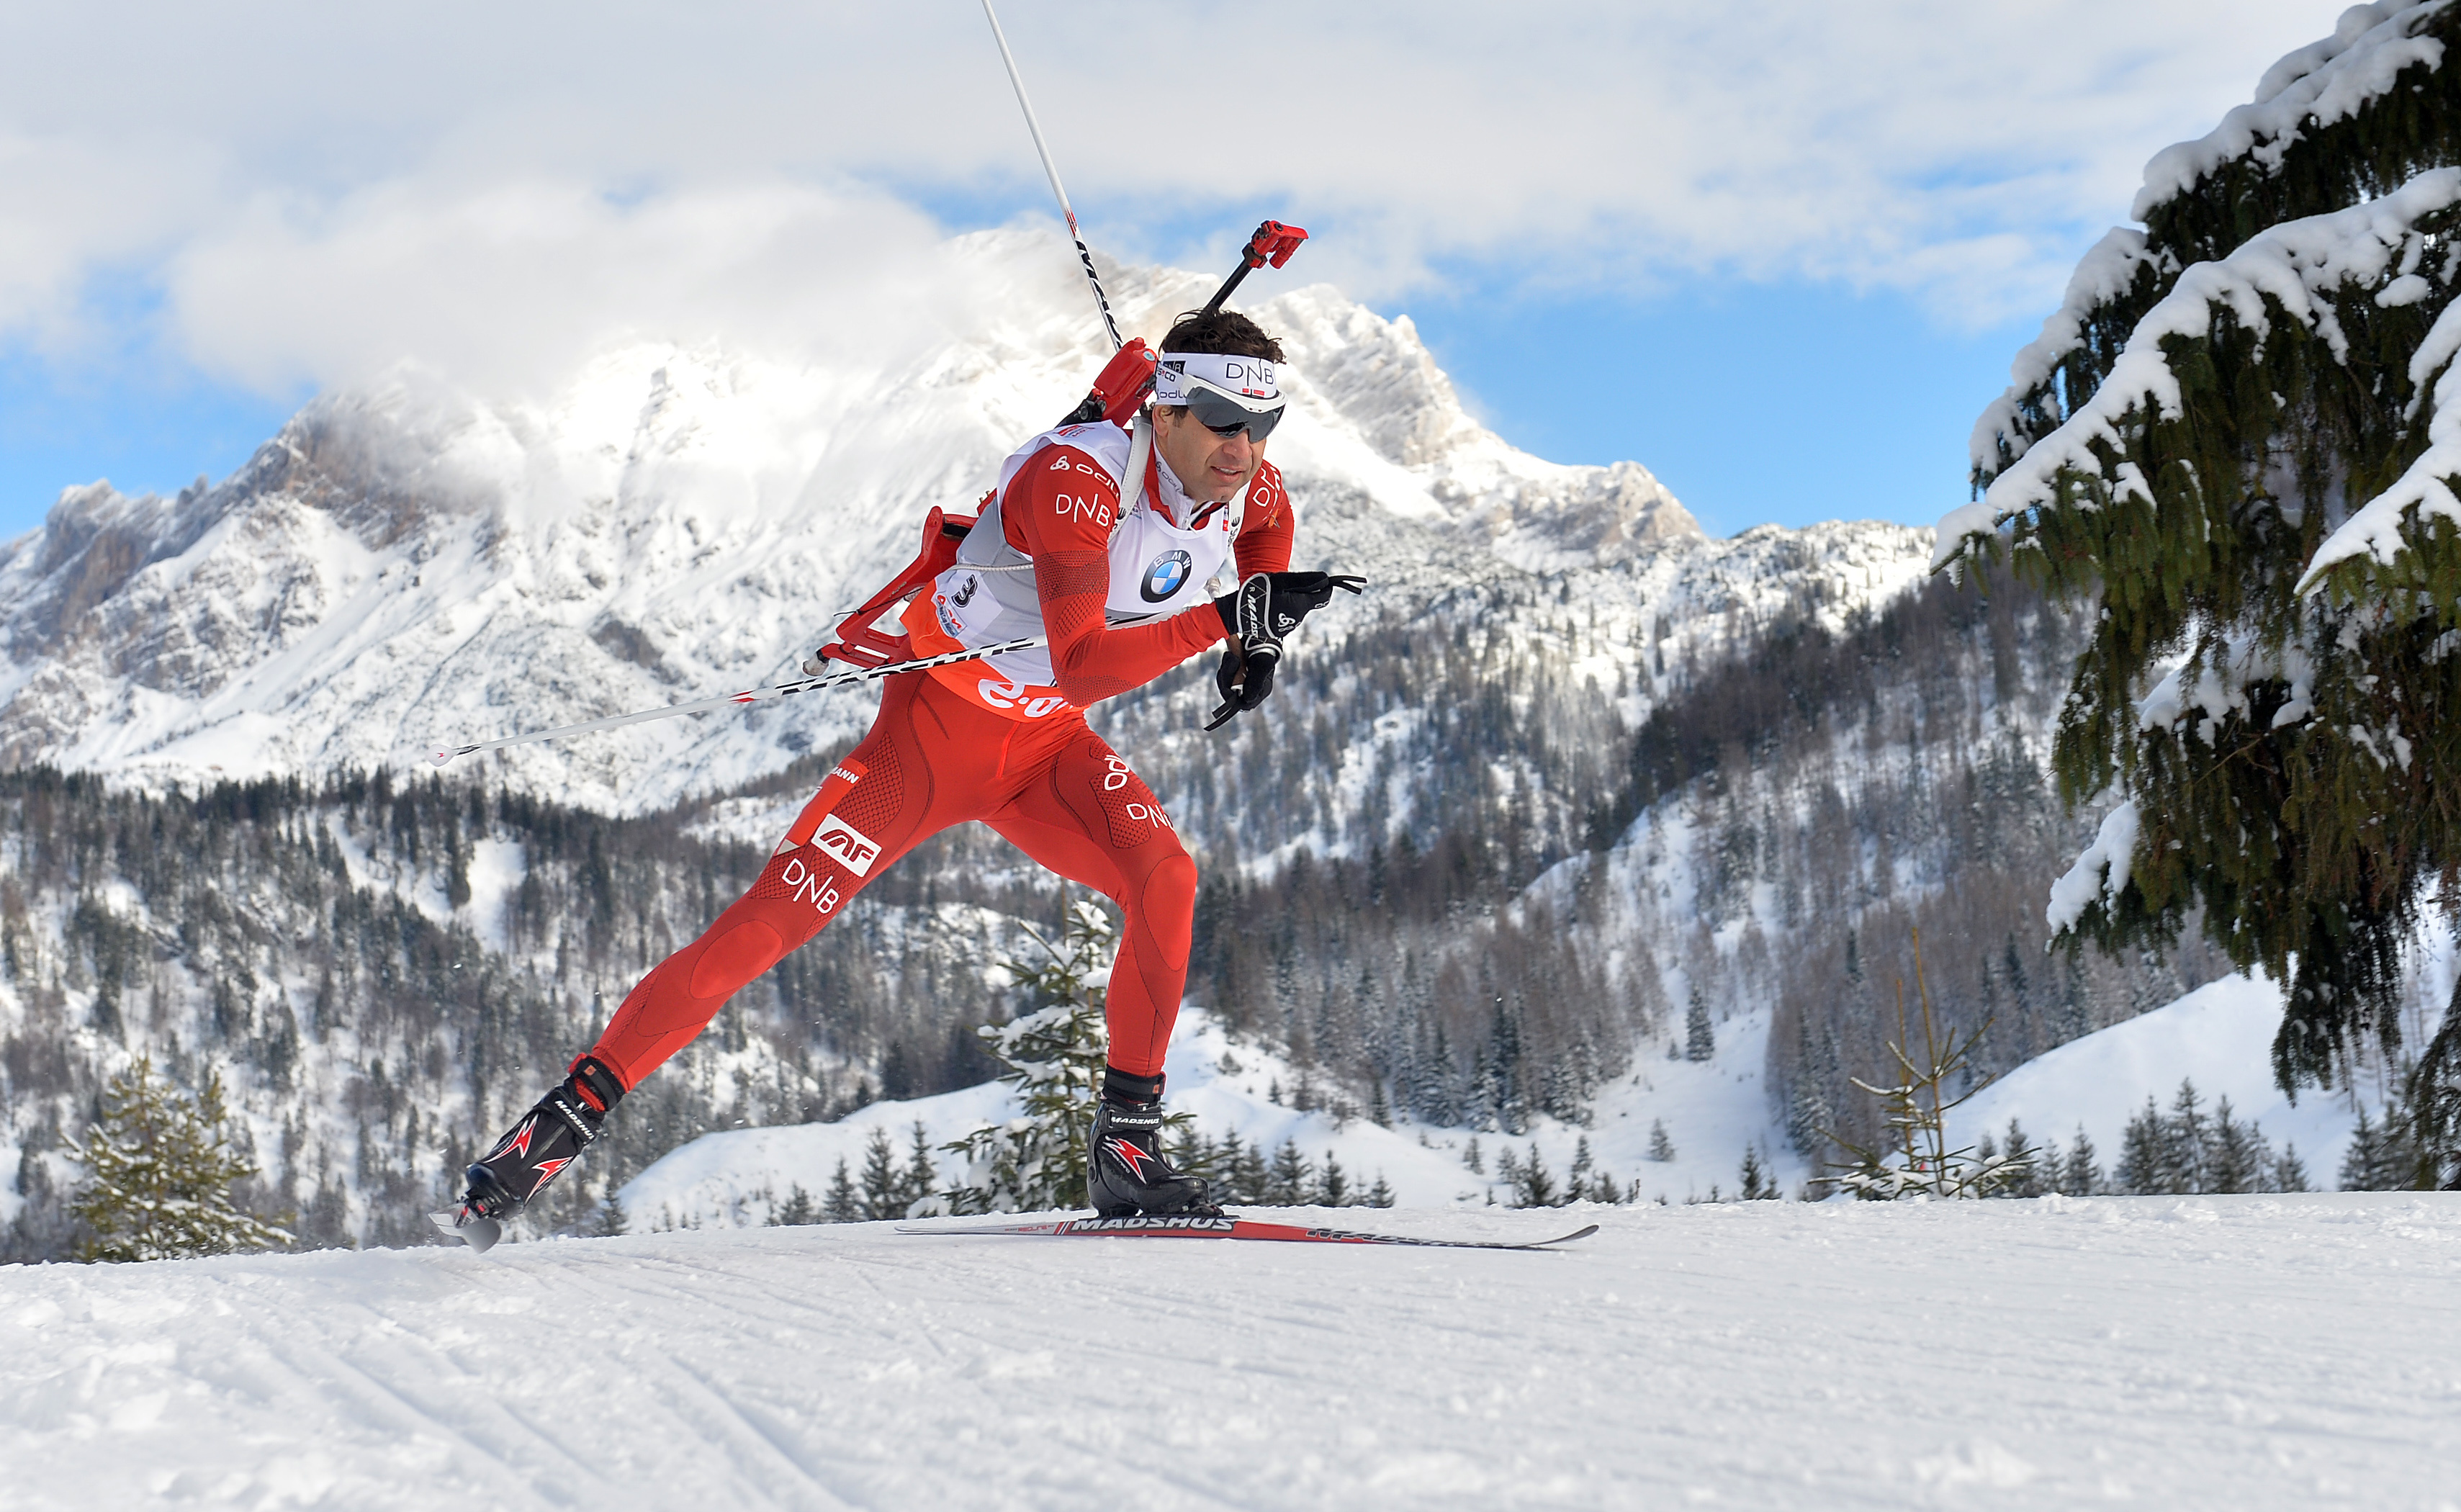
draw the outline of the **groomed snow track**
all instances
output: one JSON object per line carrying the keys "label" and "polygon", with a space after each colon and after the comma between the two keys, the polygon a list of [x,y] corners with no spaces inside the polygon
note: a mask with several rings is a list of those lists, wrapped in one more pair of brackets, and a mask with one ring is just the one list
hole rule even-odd
{"label": "groomed snow track", "polygon": [[[2431,1193],[1581,1210],[1604,1231],[1564,1253],[916,1238],[872,1225],[508,1245],[484,1257],[455,1248],[0,1270],[0,1501],[14,1509],[172,1506],[408,1508],[1292,1508],[1741,1505],[1758,1507],[2451,1507],[2461,1449],[2461,1198]],[[1396,1211],[1372,1215],[1392,1231],[1530,1238],[1561,1230],[1568,1213]],[[1291,1214],[1362,1226],[1363,1213]]]}

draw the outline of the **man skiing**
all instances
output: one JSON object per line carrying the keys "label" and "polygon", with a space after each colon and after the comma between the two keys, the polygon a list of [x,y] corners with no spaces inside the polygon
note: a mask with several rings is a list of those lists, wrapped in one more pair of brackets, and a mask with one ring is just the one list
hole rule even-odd
{"label": "man skiing", "polygon": [[[1061,425],[1016,449],[951,566],[912,598],[902,618],[920,656],[1044,634],[1047,647],[888,676],[872,729],[819,787],[751,887],[696,939],[651,970],[628,994],[595,1043],[469,1173],[460,1221],[501,1221],[537,1195],[598,1133],[616,1101],[708,1025],[732,995],[836,917],[865,884],[931,835],[965,820],[984,821],[1051,871],[1108,895],[1125,917],[1107,993],[1108,1064],[1091,1141],[1088,1193],[1102,1215],[1218,1214],[1202,1181],[1175,1171],[1159,1148],[1165,1054],[1186,980],[1197,870],[1147,784],[1085,723],[1084,707],[1149,682],[1196,653],[1229,641],[1217,675],[1222,721],[1268,697],[1285,636],[1340,587],[1356,592],[1361,580],[1288,570],[1295,522],[1278,471],[1265,460],[1266,440],[1283,414],[1280,346],[1246,316],[1210,308],[1180,318],[1163,341],[1149,421]],[[1235,566],[1237,591],[1214,598],[1208,583]]]}

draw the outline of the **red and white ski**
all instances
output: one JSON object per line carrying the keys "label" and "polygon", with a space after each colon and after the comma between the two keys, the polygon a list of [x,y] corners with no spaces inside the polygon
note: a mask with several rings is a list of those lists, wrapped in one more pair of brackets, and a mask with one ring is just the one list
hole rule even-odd
{"label": "red and white ski", "polygon": [[1537,1250],[1585,1238],[1598,1231],[1594,1224],[1551,1239],[1525,1242],[1423,1238],[1315,1227],[1227,1216],[1216,1218],[1192,1217],[1083,1218],[952,1227],[900,1226],[898,1233],[927,1236],[1103,1237],[1207,1239],[1525,1250]]}

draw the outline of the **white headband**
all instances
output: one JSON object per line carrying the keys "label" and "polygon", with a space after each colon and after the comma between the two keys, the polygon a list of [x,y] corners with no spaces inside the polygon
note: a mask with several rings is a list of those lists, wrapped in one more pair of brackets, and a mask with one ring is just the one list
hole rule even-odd
{"label": "white headband", "polygon": [[1174,406],[1187,405],[1189,389],[1198,385],[1248,402],[1244,407],[1261,409],[1279,401],[1281,395],[1277,380],[1277,364],[1268,359],[1250,356],[1198,352],[1165,351],[1159,358],[1153,402],[1158,405]]}

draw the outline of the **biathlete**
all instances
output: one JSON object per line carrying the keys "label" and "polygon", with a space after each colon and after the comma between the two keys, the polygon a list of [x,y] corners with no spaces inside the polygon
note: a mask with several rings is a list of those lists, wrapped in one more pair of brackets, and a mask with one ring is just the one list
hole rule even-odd
{"label": "biathlete", "polygon": [[[1066,425],[1036,437],[1006,458],[995,489],[949,566],[910,601],[901,619],[919,656],[1043,634],[1047,647],[888,676],[871,730],[818,788],[750,888],[694,941],[643,976],[570,1071],[469,1171],[459,1221],[501,1221],[531,1200],[597,1136],[616,1102],[703,1030],[735,993],[828,924],[868,882],[931,835],[969,820],[985,822],[1051,871],[1107,895],[1125,916],[1107,992],[1108,1064],[1090,1142],[1089,1196],[1102,1216],[1218,1214],[1202,1181],[1174,1170],[1159,1146],[1166,1052],[1181,1000],[1190,946],[1197,870],[1155,794],[1084,720],[1086,706],[1150,682],[1192,655],[1225,643],[1216,723],[1268,697],[1284,637],[1338,587],[1357,592],[1362,580],[1288,570],[1295,522],[1278,471],[1265,460],[1266,441],[1284,413],[1281,347],[1245,315],[1211,309],[1180,318],[1162,343],[1149,419]],[[1213,598],[1207,585],[1235,565],[1237,591]]]}

